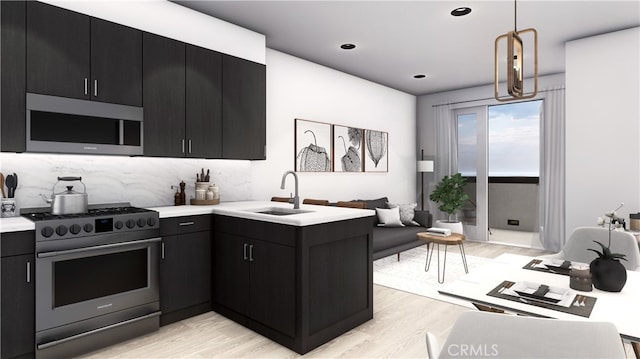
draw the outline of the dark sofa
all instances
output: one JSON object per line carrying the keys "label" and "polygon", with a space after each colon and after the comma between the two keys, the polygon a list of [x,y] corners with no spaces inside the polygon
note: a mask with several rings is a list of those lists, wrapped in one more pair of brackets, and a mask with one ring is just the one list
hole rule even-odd
{"label": "dark sofa", "polygon": [[[373,260],[396,254],[400,260],[400,252],[423,245],[423,241],[417,239],[416,234],[423,231],[432,226],[432,217],[429,211],[424,211],[416,210],[414,220],[420,224],[420,226],[390,227],[379,227],[377,217],[374,221],[373,236]],[[388,208],[388,199],[385,197],[373,200],[354,200],[365,203],[367,209],[384,208]]]}

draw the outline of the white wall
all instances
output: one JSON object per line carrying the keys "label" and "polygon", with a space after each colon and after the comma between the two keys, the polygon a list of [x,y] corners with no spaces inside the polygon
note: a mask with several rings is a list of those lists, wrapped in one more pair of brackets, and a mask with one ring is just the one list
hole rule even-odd
{"label": "white wall", "polygon": [[389,173],[298,173],[300,184],[300,197],[327,199],[331,201],[388,196],[391,201],[406,203],[416,201],[415,182],[415,136],[416,100],[415,96],[395,90],[267,48],[267,160],[252,162],[253,175],[252,186],[254,199],[266,200],[273,196],[288,196],[293,190],[293,179],[288,177],[285,190],[280,189],[281,178],[284,171],[294,169],[294,119],[298,118],[315,121],[389,132]]}
{"label": "white wall", "polygon": [[574,41],[566,43],[566,228],[568,233],[577,226],[594,226],[597,217],[614,208],[622,201],[626,205],[618,214],[628,219],[628,213],[640,212],[640,27]]}

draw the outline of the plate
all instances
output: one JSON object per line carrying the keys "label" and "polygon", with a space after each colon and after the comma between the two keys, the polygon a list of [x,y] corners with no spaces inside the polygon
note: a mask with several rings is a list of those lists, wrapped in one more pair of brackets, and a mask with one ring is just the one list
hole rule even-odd
{"label": "plate", "polygon": [[526,282],[518,282],[513,285],[506,294],[509,294],[527,299],[531,299],[552,304],[569,307],[575,294],[569,289],[549,286],[549,291],[543,296],[533,295],[541,285],[538,283]]}

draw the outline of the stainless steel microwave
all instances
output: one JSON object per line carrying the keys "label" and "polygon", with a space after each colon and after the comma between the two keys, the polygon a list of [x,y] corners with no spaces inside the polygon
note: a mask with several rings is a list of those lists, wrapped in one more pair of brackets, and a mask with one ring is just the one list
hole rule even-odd
{"label": "stainless steel microwave", "polygon": [[26,93],[26,152],[120,155],[143,155],[143,108],[138,107],[36,94]]}

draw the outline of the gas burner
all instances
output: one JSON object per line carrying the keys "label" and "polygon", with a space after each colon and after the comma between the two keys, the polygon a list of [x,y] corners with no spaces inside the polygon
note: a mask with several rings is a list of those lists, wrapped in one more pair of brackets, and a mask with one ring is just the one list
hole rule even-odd
{"label": "gas burner", "polygon": [[24,217],[34,221],[36,233],[36,241],[80,238],[105,234],[128,233],[137,231],[158,230],[159,226],[159,212],[143,208],[133,207],[128,204],[119,203],[111,205],[91,205],[86,213],[55,215],[51,213],[49,208],[34,209],[22,213]]}

